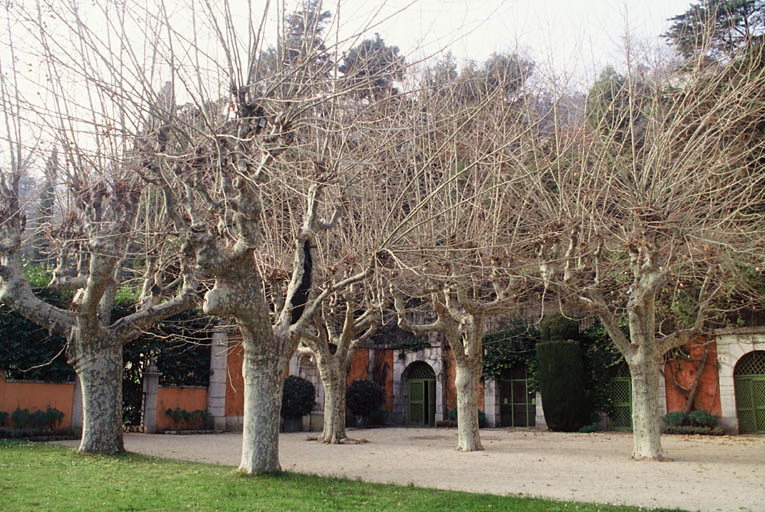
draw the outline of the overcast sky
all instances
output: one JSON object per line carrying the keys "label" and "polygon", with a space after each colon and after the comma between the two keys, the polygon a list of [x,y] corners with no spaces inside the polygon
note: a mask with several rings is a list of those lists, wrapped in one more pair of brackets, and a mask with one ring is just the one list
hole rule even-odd
{"label": "overcast sky", "polygon": [[[622,65],[624,61],[625,35],[629,32],[634,46],[643,52],[651,52],[665,44],[660,36],[668,27],[668,18],[686,11],[691,4],[690,0],[418,0],[414,2],[403,0],[390,0],[384,3],[366,0],[343,0],[340,13],[341,26],[346,23],[355,24],[375,7],[384,4],[383,12],[387,14],[406,7],[403,13],[373,29],[381,33],[387,43],[396,45],[412,57],[435,51],[447,45],[458,58],[483,60],[493,52],[518,51],[531,57],[541,65],[540,71],[553,69],[556,74],[572,73],[579,82],[591,80],[606,64]],[[335,13],[336,2],[325,2],[325,7]]]}

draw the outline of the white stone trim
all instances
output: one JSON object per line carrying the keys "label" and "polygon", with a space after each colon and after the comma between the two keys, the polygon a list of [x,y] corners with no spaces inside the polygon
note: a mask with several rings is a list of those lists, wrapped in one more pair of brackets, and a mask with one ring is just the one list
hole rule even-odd
{"label": "white stone trim", "polygon": [[443,409],[443,393],[446,376],[442,356],[442,352],[440,346],[434,346],[415,352],[406,352],[402,359],[400,351],[394,351],[393,366],[393,424],[406,425],[406,413],[407,389],[405,380],[403,376],[409,365],[415,362],[423,362],[429,365],[435,373],[436,387],[436,402],[435,421],[442,421],[446,413]]}
{"label": "white stone trim", "polygon": [[718,377],[721,409],[720,426],[728,433],[739,433],[735,399],[734,378],[733,373],[737,362],[744,355],[755,350],[765,350],[765,328],[745,328],[743,329],[727,329],[718,331],[716,336],[718,368]]}
{"label": "white stone trim", "polygon": [[491,428],[497,427],[501,421],[500,414],[500,410],[499,395],[497,387],[497,380],[494,378],[486,378],[484,381],[484,411],[486,418],[487,426]]}

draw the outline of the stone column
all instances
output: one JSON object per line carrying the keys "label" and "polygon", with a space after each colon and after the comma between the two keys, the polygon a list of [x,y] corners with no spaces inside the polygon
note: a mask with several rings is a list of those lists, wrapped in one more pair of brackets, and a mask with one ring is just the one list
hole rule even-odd
{"label": "stone column", "polygon": [[226,423],[225,414],[226,387],[227,373],[228,345],[228,336],[224,327],[220,326],[216,326],[214,330],[211,343],[210,362],[210,375],[207,392],[207,410],[213,417],[213,426],[215,430],[225,430]]}
{"label": "stone column", "polygon": [[161,373],[153,362],[150,366],[143,371],[143,420],[144,432],[149,433],[157,433],[157,413],[158,387],[158,381]]}
{"label": "stone column", "polygon": [[500,421],[499,395],[497,392],[497,381],[493,378],[484,380],[484,411],[486,415],[487,426],[492,428],[497,427]]}

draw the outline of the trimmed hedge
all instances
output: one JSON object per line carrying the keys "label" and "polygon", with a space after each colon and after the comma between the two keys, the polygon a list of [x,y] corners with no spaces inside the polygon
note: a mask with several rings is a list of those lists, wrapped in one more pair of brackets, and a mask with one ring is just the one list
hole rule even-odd
{"label": "trimmed hedge", "polygon": [[592,412],[590,402],[586,390],[586,378],[581,348],[578,341],[563,338],[563,336],[572,337],[578,334],[577,324],[560,316],[550,316],[543,321],[540,330],[544,339],[549,340],[538,344],[536,348],[538,365],[537,372],[545,419],[549,428],[554,431],[574,432],[591,423]]}

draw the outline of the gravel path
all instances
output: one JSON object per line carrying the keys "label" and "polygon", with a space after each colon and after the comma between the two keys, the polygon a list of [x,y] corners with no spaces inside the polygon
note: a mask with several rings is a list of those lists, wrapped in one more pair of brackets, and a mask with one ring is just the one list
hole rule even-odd
{"label": "gravel path", "polygon": [[[441,429],[386,428],[348,431],[352,437],[369,439],[367,444],[330,446],[306,440],[307,433],[280,434],[280,458],[284,471],[342,476],[376,482],[412,483],[418,486],[497,494],[520,494],[568,500],[707,511],[765,511],[765,436],[663,436],[663,445],[672,462],[638,462],[630,460],[631,435],[626,433],[570,434],[525,430],[481,429],[484,452],[463,453],[455,451],[456,431]],[[126,450],[163,457],[208,462],[237,466],[240,458],[241,433],[227,433],[216,435],[163,435],[125,434]]]}

